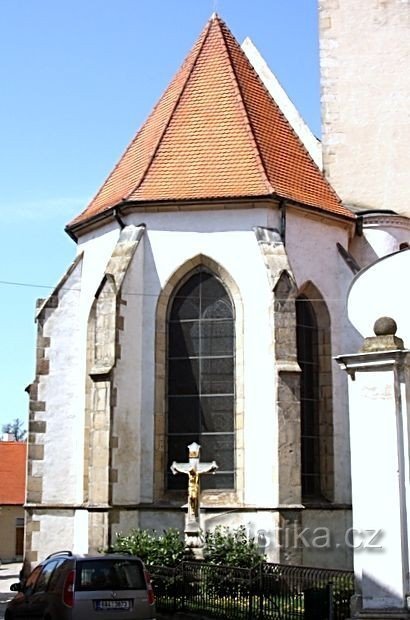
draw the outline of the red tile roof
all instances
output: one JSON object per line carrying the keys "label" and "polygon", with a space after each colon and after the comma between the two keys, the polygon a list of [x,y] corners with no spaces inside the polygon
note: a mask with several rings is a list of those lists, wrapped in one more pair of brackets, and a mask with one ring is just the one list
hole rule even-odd
{"label": "red tile roof", "polygon": [[325,212],[353,219],[352,213],[342,205],[340,200],[312,159],[283,114],[264,86],[237,42],[223,21],[215,15],[208,23],[180,69],[146,121],[88,207],[68,225],[68,229],[117,205],[129,202],[176,201],[264,197],[274,196],[291,200]]}
{"label": "red tile roof", "polygon": [[26,442],[4,442],[0,441],[0,505],[21,505],[25,503],[26,463],[26,456],[27,446]]}

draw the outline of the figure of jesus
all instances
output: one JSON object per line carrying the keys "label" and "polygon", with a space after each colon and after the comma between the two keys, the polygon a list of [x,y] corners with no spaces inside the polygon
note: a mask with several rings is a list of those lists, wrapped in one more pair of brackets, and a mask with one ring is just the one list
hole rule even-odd
{"label": "figure of jesus", "polygon": [[199,499],[200,491],[199,474],[193,467],[188,473],[188,517],[197,520],[199,517]]}
{"label": "figure of jesus", "polygon": [[194,522],[199,523],[200,501],[200,475],[206,473],[214,473],[218,467],[215,461],[206,463],[201,463],[199,459],[199,454],[200,446],[194,442],[188,446],[189,452],[189,463],[181,463],[173,462],[171,466],[171,470],[174,474],[181,473],[188,475],[188,505],[187,522]]}

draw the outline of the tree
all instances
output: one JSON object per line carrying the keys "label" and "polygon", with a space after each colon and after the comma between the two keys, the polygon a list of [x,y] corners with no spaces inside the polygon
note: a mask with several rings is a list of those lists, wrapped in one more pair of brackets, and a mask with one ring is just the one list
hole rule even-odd
{"label": "tree", "polygon": [[16,418],[10,423],[4,424],[2,427],[2,432],[13,436],[15,441],[20,442],[25,440],[27,432],[24,428],[24,422],[18,418]]}

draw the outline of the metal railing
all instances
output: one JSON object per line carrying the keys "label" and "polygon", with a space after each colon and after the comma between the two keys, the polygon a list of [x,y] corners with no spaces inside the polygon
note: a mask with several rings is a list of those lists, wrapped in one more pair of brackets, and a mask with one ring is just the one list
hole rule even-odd
{"label": "metal railing", "polygon": [[182,562],[177,568],[150,566],[157,603],[157,607],[159,611],[172,613],[178,611],[201,614],[209,617],[245,620],[251,619],[284,620],[344,620],[350,616],[350,598],[354,592],[354,580],[353,573],[349,571],[325,569],[264,563],[251,569],[212,565],[199,562]]}

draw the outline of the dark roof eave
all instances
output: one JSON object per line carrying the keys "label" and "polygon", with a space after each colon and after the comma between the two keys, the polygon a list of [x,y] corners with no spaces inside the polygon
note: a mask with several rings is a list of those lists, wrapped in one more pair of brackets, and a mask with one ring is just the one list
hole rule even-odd
{"label": "dark roof eave", "polygon": [[352,211],[351,216],[325,210],[317,206],[298,202],[276,193],[257,196],[227,197],[175,200],[169,199],[150,201],[142,201],[124,200],[109,207],[97,214],[76,223],[66,225],[65,231],[76,243],[78,239],[78,234],[84,229],[114,217],[119,213],[124,214],[124,211],[136,207],[147,209],[169,205],[180,205],[182,206],[215,203],[241,203],[269,201],[283,201],[288,204],[307,209],[321,215],[353,222],[358,218]]}
{"label": "dark roof eave", "polygon": [[146,201],[124,200],[104,209],[103,211],[78,222],[69,223],[65,227],[65,232],[76,242],[78,238],[77,233],[83,229],[113,217],[115,213],[119,213],[124,214],[124,210],[132,209],[134,207],[138,207],[141,209],[147,209],[169,205],[180,205],[182,206],[215,203],[228,203],[239,202],[243,203],[247,202],[269,200],[280,200],[279,196],[271,194],[257,196],[235,197],[202,198],[200,199],[170,199]]}
{"label": "dark roof eave", "polygon": [[[344,214],[335,212],[331,212],[320,207],[312,205],[305,203],[301,203],[297,201],[292,199],[284,198],[283,200],[290,205],[297,207],[306,209],[314,212],[320,215],[343,220],[347,222],[351,222],[353,224],[358,219],[356,214],[352,211],[350,216],[350,214]],[[347,207],[343,207],[348,211],[351,211]]]}

